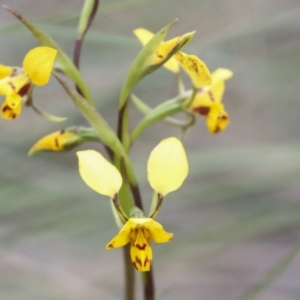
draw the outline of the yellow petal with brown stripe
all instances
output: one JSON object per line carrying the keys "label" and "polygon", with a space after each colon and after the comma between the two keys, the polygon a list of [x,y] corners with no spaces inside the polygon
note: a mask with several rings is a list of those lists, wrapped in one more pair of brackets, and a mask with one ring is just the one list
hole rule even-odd
{"label": "yellow petal with brown stripe", "polygon": [[22,109],[22,104],[20,100],[19,105],[13,108],[12,108],[8,105],[7,101],[4,101],[1,108],[1,117],[8,120],[13,120],[17,118],[20,114]]}
{"label": "yellow petal with brown stripe", "polygon": [[198,58],[197,56],[193,55],[189,55],[179,51],[175,55],[175,57],[180,65],[188,75],[190,77],[194,87],[196,88],[200,88],[204,86],[210,85],[212,82],[212,80],[210,72],[205,63]]}

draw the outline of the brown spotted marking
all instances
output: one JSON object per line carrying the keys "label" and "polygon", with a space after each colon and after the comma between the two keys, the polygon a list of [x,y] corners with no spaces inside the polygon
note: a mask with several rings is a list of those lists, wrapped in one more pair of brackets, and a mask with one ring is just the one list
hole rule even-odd
{"label": "brown spotted marking", "polygon": [[59,148],[59,144],[58,139],[59,138],[55,137],[55,144],[57,148]]}
{"label": "brown spotted marking", "polygon": [[7,105],[6,105],[2,108],[2,112],[7,112],[5,111],[10,110],[10,107]]}
{"label": "brown spotted marking", "polygon": [[164,56],[156,52],[156,54],[159,58],[164,59]]}
{"label": "brown spotted marking", "polygon": [[193,68],[191,69],[195,71],[195,73],[199,74],[199,72],[198,67],[196,62],[194,61],[192,64],[191,68]]}
{"label": "brown spotted marking", "polygon": [[31,83],[29,83],[25,84],[19,91],[18,94],[22,97],[24,97],[28,92],[31,86]]}
{"label": "brown spotted marking", "polygon": [[201,115],[206,116],[208,115],[210,111],[210,107],[202,106],[198,106],[200,107],[197,107],[193,109],[195,112],[200,114]]}
{"label": "brown spotted marking", "polygon": [[215,100],[213,95],[211,91],[207,91],[209,92],[207,93],[210,99],[210,100],[214,102]]}
{"label": "brown spotted marking", "polygon": [[16,87],[15,86],[12,82],[8,82],[9,86],[15,91],[16,91]]}
{"label": "brown spotted marking", "polygon": [[144,266],[145,268],[148,263],[149,263],[149,266],[151,264],[151,260],[147,257],[146,257],[144,262]]}
{"label": "brown spotted marking", "polygon": [[147,245],[148,244],[143,244],[145,245],[141,246],[138,244],[134,245],[140,250],[143,250],[144,251]]}
{"label": "brown spotted marking", "polygon": [[214,131],[214,133],[219,133],[221,130],[221,128],[217,125]]}
{"label": "brown spotted marking", "polygon": [[135,257],[135,261],[133,261],[133,264],[138,271],[137,264],[139,264],[142,268],[142,263],[141,259],[137,256]]}

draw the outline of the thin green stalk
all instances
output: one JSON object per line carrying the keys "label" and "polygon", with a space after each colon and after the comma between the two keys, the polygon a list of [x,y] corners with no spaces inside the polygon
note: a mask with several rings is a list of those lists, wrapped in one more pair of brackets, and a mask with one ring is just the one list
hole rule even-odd
{"label": "thin green stalk", "polygon": [[163,202],[163,196],[161,194],[157,194],[157,201],[156,206],[154,210],[149,217],[150,218],[155,218],[155,217],[158,213],[161,206]]}
{"label": "thin green stalk", "polygon": [[187,109],[190,107],[194,100],[198,91],[199,90],[195,87],[193,87],[192,92],[192,94],[190,98],[187,102],[186,101],[183,106],[186,110]]}
{"label": "thin green stalk", "polygon": [[134,268],[131,261],[130,254],[130,246],[128,243],[127,245],[123,247],[123,256],[124,266],[125,286],[125,300],[134,300],[135,298],[135,293],[134,295],[135,287],[135,273]]}
{"label": "thin green stalk", "polygon": [[[93,21],[96,15],[100,0],[86,0],[83,6],[79,23],[78,30],[78,34],[77,38],[75,42],[73,53],[73,60],[74,64],[77,68],[79,70],[81,51],[83,44],[85,36]],[[83,97],[83,94],[80,88],[77,84],[75,84],[77,92],[81,94]]]}
{"label": "thin green stalk", "polygon": [[[129,98],[128,97],[123,106],[119,111],[118,121],[117,134],[120,141],[128,154],[129,151],[129,136],[128,127],[129,123],[128,114],[128,102]],[[143,273],[143,286],[144,284],[143,292],[145,300],[155,300],[155,291],[153,275],[153,271],[151,269],[149,272]],[[128,175],[125,162],[122,157],[121,161],[121,165],[123,165],[123,169],[126,174],[126,178],[128,176],[129,185],[130,187],[134,202],[134,205],[143,211],[143,206],[141,197],[139,187],[137,182],[133,183],[130,179],[129,174]]]}

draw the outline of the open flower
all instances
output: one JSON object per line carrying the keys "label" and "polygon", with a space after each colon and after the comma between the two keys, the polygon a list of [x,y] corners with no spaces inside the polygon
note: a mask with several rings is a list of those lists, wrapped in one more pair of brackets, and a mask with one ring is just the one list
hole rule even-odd
{"label": "open flower", "polygon": [[137,214],[133,214],[130,219],[123,211],[118,201],[118,193],[123,183],[121,175],[118,170],[99,153],[93,150],[79,151],[77,153],[79,160],[79,173],[86,184],[95,191],[103,195],[109,196],[113,202],[122,219],[126,222],[116,237],[107,245],[106,249],[111,249],[123,246],[131,241],[131,258],[133,263],[137,270],[142,272],[150,270],[152,259],[152,252],[150,244],[150,240],[159,243],[168,242],[173,236],[173,234],[165,232],[160,224],[153,220],[160,208],[164,197],[169,193],[178,189],[182,184],[188,173],[188,164],[186,154],[182,144],[177,138],[172,137],[163,140],[153,149],[149,157],[147,166],[149,183],[156,193],[157,197],[154,208],[149,217],[144,217],[143,213]]}
{"label": "open flower", "polygon": [[188,109],[205,117],[208,130],[211,133],[217,133],[224,130],[228,126],[229,122],[229,115],[225,110],[222,101],[223,96],[225,89],[225,81],[233,76],[233,72],[230,70],[222,68],[219,68],[212,73],[212,84],[203,88],[199,89],[196,95],[194,100]]}
{"label": "open flower", "polygon": [[[209,70],[204,62],[194,55],[189,55],[184,53],[180,51],[177,51],[163,66],[170,71],[178,75],[181,66],[191,79],[195,88],[199,88],[211,84],[211,75]],[[170,49],[174,48],[174,45],[179,44],[177,43],[189,34],[177,37],[162,43],[156,50],[156,60],[161,61],[161,58],[167,56],[163,53],[171,53]],[[134,29],[134,33],[143,45],[147,44],[154,34],[146,29],[142,28]],[[191,38],[184,42],[187,43]]]}
{"label": "open flower", "polygon": [[132,262],[136,269],[141,272],[149,271],[151,266],[152,258],[153,257],[152,252],[151,246],[148,240],[151,240],[157,243],[164,243],[170,241],[173,237],[173,233],[168,233],[164,231],[162,225],[155,221],[151,218],[130,218],[122,228],[117,236],[112,239],[107,245],[106,248],[107,250],[124,246],[131,241],[131,248],[130,253]]}
{"label": "open flower", "polygon": [[0,65],[0,94],[6,97],[1,108],[1,116],[6,119],[12,120],[20,115],[22,107],[22,101],[27,99],[33,84],[40,86],[47,84],[49,80],[57,50],[52,48],[42,46],[44,47],[37,47],[30,50],[26,55],[24,59],[22,68],[11,67]]}

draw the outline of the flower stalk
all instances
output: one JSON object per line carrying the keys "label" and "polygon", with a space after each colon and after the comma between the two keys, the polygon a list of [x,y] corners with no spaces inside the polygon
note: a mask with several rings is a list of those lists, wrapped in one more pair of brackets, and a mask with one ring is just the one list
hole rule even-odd
{"label": "flower stalk", "polygon": [[[108,124],[102,114],[96,110],[92,96],[79,70],[81,51],[85,37],[96,15],[100,0],[85,0],[80,16],[72,60],[54,41],[37,27],[18,13],[5,6],[2,6],[21,21],[42,45],[29,51],[25,56],[21,67],[12,67],[0,65],[0,95],[5,97],[1,110],[1,117],[12,120],[18,117],[24,104],[49,121],[61,122],[66,120],[51,115],[39,109],[33,101],[34,85],[42,86],[48,83],[52,73],[66,93],[89,123],[91,127],[67,126],[62,130],[53,132],[38,140],[29,151],[29,155],[44,151],[60,152],[70,150],[87,142],[99,142],[103,144],[107,153],[106,157],[94,150],[77,151],[79,174],[88,187],[108,198],[119,230],[118,234],[106,245],[106,250],[123,247],[126,291],[124,296],[126,300],[134,300],[135,279],[134,268],[143,275],[144,300],[155,300],[155,290],[153,270],[153,254],[151,243],[168,243],[174,235],[164,230],[163,226],[154,219],[161,209],[164,200],[169,193],[178,190],[188,175],[188,160],[182,143],[178,138],[172,137],[164,139],[151,151],[147,164],[148,181],[154,191],[149,216],[145,215],[139,186],[129,154],[131,147],[146,128],[160,121],[165,121],[180,128],[183,135],[195,122],[195,114],[204,116],[209,133],[215,133],[223,131],[229,123],[229,116],[222,102],[226,81],[234,74],[230,70],[221,68],[211,74],[205,63],[196,56],[182,52],[181,48],[191,40],[195,32],[190,32],[165,41],[165,37],[176,20],[154,34],[143,28],[136,29],[134,33],[144,46],[132,64],[120,93],[118,109],[118,123],[116,131]],[[162,66],[175,75],[178,87],[178,95],[169,100],[163,102],[153,109],[141,100],[132,94],[133,89],[146,76],[153,73]],[[131,132],[129,110],[131,98],[144,116]],[[182,69],[189,77],[193,88],[186,92],[180,73]],[[178,113],[184,113],[187,119],[183,121],[170,117]],[[73,89],[66,81],[66,77],[72,80]]]}

